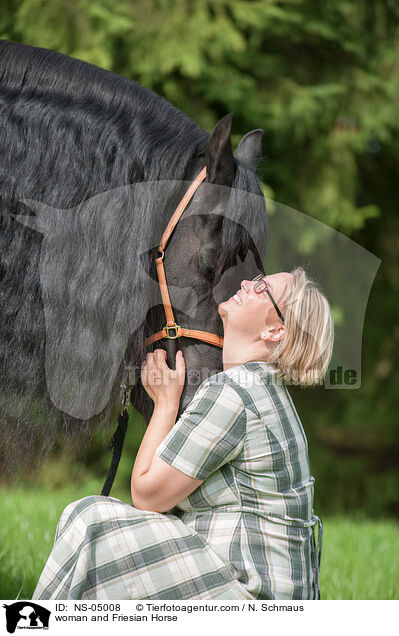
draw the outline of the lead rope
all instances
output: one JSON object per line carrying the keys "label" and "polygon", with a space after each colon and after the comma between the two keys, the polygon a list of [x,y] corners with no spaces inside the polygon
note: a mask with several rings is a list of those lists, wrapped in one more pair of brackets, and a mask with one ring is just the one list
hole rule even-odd
{"label": "lead rope", "polygon": [[130,401],[130,394],[131,386],[128,385],[126,377],[120,385],[120,411],[118,417],[118,426],[113,436],[107,449],[109,452],[113,452],[111,463],[101,493],[102,496],[108,496],[112,487],[121,456],[129,419],[128,408]]}

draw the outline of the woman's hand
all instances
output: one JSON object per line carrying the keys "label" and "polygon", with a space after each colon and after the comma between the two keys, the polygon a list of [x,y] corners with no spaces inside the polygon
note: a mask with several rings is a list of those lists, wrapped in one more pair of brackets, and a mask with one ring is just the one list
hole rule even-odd
{"label": "woman's hand", "polygon": [[185,379],[185,362],[182,352],[179,350],[176,355],[176,370],[172,370],[167,364],[166,359],[167,355],[165,350],[161,349],[157,349],[152,353],[148,353],[146,359],[143,363],[141,369],[141,381],[146,391],[153,401],[155,406],[162,405],[179,407],[180,399],[184,387]]}

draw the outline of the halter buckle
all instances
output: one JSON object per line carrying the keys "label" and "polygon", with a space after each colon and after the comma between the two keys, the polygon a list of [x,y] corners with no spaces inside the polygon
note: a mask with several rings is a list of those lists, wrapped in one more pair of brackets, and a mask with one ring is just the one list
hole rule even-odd
{"label": "halter buckle", "polygon": [[[181,327],[175,323],[173,324],[175,325],[166,325],[164,328],[165,332],[166,330],[166,336],[164,337],[171,339],[176,339],[181,336],[180,335],[179,332]],[[175,335],[170,335],[170,329],[175,330]]]}
{"label": "halter buckle", "polygon": [[120,386],[120,413],[122,414],[125,409],[127,410],[127,409],[130,404],[130,392],[131,386],[129,386],[126,382],[122,382]]}

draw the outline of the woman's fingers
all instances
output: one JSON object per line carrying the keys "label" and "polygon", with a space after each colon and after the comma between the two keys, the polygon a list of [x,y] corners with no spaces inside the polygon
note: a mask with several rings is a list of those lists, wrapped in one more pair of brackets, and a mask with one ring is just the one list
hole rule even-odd
{"label": "woman's fingers", "polygon": [[[147,364],[149,368],[153,368],[155,366],[166,369],[170,369],[167,363],[167,352],[163,349],[157,349],[153,352],[149,352],[146,357],[145,361],[143,362],[143,366]],[[182,351],[180,350],[176,352],[176,371],[180,370],[181,371],[185,370],[185,363]]]}
{"label": "woman's fingers", "polygon": [[157,369],[161,369],[163,367],[167,367],[166,362],[166,350],[158,349],[153,352],[148,353],[145,360],[142,365],[142,369],[148,372],[153,371]]}
{"label": "woman's fingers", "polygon": [[162,349],[156,349],[154,353],[154,359],[157,364],[162,364],[162,362],[166,362],[166,351]]}
{"label": "woman's fingers", "polygon": [[142,382],[145,389],[156,405],[157,402],[174,401],[179,402],[184,385],[185,379],[185,362],[181,350],[176,355],[176,367],[173,371],[167,364],[167,352],[163,349],[158,349],[153,352],[148,353],[143,364]]}
{"label": "woman's fingers", "polygon": [[155,351],[147,355],[151,357],[148,359],[150,367],[151,366],[163,367],[167,366],[166,361],[166,357],[167,355],[165,350],[161,349],[156,349]]}
{"label": "woman's fingers", "polygon": [[183,353],[180,349],[176,354],[176,371],[179,378],[180,382],[184,384],[185,378],[185,361],[183,355]]}

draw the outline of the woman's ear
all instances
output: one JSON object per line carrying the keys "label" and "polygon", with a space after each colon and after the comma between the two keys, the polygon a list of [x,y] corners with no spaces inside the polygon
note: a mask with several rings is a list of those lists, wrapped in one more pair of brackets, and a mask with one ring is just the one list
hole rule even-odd
{"label": "woman's ear", "polygon": [[271,342],[273,343],[278,342],[282,339],[285,330],[283,325],[278,325],[280,326],[272,326],[262,332],[261,337],[261,338],[267,342]]}

